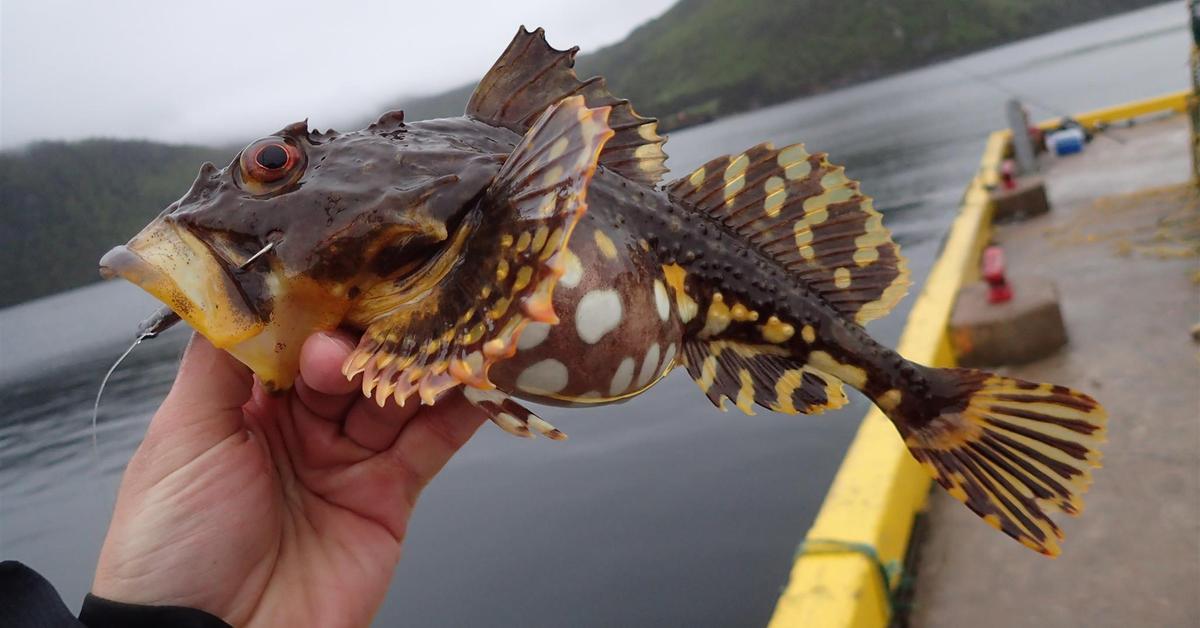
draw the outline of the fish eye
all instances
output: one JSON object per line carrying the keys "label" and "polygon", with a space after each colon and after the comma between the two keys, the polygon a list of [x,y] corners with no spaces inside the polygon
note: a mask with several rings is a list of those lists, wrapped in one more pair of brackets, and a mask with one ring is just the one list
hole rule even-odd
{"label": "fish eye", "polygon": [[244,182],[252,184],[271,184],[282,180],[297,172],[303,161],[303,154],[299,148],[282,138],[272,137],[254,142],[243,151],[240,162]]}
{"label": "fish eye", "polygon": [[259,166],[269,170],[276,170],[284,168],[287,164],[289,157],[286,149],[277,144],[269,144],[258,151],[255,160]]}

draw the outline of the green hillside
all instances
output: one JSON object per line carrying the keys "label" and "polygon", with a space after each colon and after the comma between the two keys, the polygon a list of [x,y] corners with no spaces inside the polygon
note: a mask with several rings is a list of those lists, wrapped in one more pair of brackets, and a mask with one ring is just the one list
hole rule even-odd
{"label": "green hillside", "polygon": [[[666,13],[636,29],[626,40],[578,59],[581,75],[606,74],[614,94],[632,99],[641,113],[660,117],[668,129],[833,88],[1054,29],[1154,3],[1150,0],[852,0],[681,0]],[[111,246],[125,241],[162,208],[182,195],[205,159],[224,165],[236,150],[116,140],[92,140],[71,143],[44,142],[20,151],[0,153],[0,289],[0,307],[97,281],[96,261]],[[411,119],[460,115],[474,83],[439,95],[399,102]],[[570,45],[551,32],[552,42],[563,47]]]}
{"label": "green hillside", "polygon": [[97,281],[97,261],[112,245],[124,243],[168,204],[181,197],[205,160],[224,165],[231,158],[234,151],[193,146],[166,145],[152,142],[98,139],[72,143],[56,142],[37,143],[22,151],[0,153],[0,269],[0,307]]}
{"label": "green hillside", "polygon": [[[658,117],[668,129],[851,84],[1081,22],[1157,3],[1161,0],[885,0],[682,0],[661,16],[642,25],[621,42],[578,58],[577,69],[580,76],[605,75],[614,94],[631,100],[641,113]],[[402,99],[395,104],[414,119],[460,115],[474,84],[426,98]],[[565,48],[571,43],[549,32],[552,43]]]}

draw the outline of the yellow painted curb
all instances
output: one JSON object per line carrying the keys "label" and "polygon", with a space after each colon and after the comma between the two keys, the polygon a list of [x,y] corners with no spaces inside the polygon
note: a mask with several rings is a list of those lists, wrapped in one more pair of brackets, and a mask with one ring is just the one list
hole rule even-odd
{"label": "yellow painted curb", "polygon": [[[865,418],[806,538],[859,542],[875,548],[883,562],[902,559],[908,545],[914,514],[923,506],[931,479],[909,454],[893,425],[875,408]],[[946,330],[958,289],[966,277],[972,277],[990,228],[991,207],[984,181],[995,182],[995,170],[1007,145],[1007,132],[996,132],[989,139],[979,170],[964,198],[962,208],[951,229],[944,248],[915,303],[897,348],[907,358],[929,365],[953,366],[954,360]],[[800,556],[795,562],[788,585],[778,602],[769,625],[774,628],[797,627],[857,627],[886,626],[890,613],[878,566],[864,555],[848,553]]]}

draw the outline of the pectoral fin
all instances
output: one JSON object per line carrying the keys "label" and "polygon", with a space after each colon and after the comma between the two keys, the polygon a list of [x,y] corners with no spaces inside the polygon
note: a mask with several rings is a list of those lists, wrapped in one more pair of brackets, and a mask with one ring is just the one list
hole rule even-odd
{"label": "pectoral fin", "polygon": [[393,299],[396,305],[371,323],[342,370],[348,378],[363,372],[363,391],[382,405],[392,396],[401,404],[416,391],[424,403],[431,404],[441,392],[463,383],[479,389],[494,388],[488,378],[489,366],[514,354],[520,333],[530,321],[557,323],[551,294],[565,267],[564,250],[573,230],[586,208],[586,192],[602,146],[613,134],[607,123],[609,107],[588,108],[580,95],[561,100],[537,119],[502,167],[481,201],[464,219],[448,245],[426,269],[405,280],[380,287],[363,300]]}

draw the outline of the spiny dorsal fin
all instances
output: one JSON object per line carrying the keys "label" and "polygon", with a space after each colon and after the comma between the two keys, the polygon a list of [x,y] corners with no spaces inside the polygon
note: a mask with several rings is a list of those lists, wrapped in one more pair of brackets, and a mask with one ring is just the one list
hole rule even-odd
{"label": "spiny dorsal fin", "polygon": [[669,194],[722,222],[772,257],[839,311],[862,324],[887,314],[906,292],[910,281],[907,266],[869,197],[860,193],[858,183],[846,177],[842,167],[831,164],[824,153],[809,154],[800,143],[777,150],[766,142],[737,155],[719,157],[668,185]]}
{"label": "spiny dorsal fin", "polygon": [[465,115],[524,134],[534,119],[548,107],[568,96],[582,94],[589,107],[612,107],[609,124],[615,134],[601,154],[600,163],[630,179],[652,185],[656,184],[667,170],[664,164],[667,156],[661,147],[667,139],[657,134],[657,119],[639,116],[628,101],[614,97],[607,89],[604,78],[596,76],[581,82],[574,71],[574,60],[578,47],[561,52],[548,45],[542,28],[529,32],[522,26],[506,50],[477,86],[467,106]]}
{"label": "spiny dorsal fin", "polygon": [[583,97],[575,96],[556,104],[537,119],[494,178],[480,205],[466,216],[446,248],[419,273],[373,287],[364,294],[349,319],[369,323],[361,341],[342,368],[349,379],[363,372],[363,391],[382,405],[393,396],[402,404],[411,393],[418,392],[423,403],[432,404],[442,392],[463,383],[481,389],[493,388],[487,376],[491,365],[515,354],[520,334],[529,322],[558,323],[552,304],[552,292],[566,267],[565,249],[574,228],[586,210],[586,192],[603,145],[613,134],[605,122],[609,108],[586,108]]}
{"label": "spiny dorsal fin", "polygon": [[724,399],[730,399],[744,413],[753,415],[752,403],[776,412],[814,414],[842,407],[847,401],[841,381],[813,367],[791,358],[787,349],[777,345],[756,345],[734,341],[691,339],[685,344],[684,361],[689,373],[713,404],[724,411]]}

